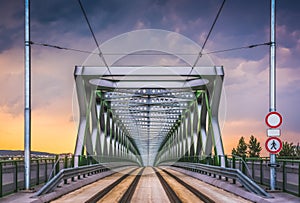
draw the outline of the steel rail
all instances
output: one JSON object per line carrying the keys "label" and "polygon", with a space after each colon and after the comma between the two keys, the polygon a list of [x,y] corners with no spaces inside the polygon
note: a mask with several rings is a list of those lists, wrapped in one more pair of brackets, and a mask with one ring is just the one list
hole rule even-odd
{"label": "steel rail", "polygon": [[87,203],[95,203],[105,196],[107,194],[115,187],[124,180],[131,174],[135,171],[139,169],[134,169],[132,170],[128,173],[122,176],[122,177],[115,181],[111,184],[91,197],[91,198],[84,202]]}
{"label": "steel rail", "polygon": [[171,187],[167,182],[155,168],[153,168],[155,172],[155,173],[164,189],[171,203],[181,203],[182,201],[180,199]]}
{"label": "steel rail", "polygon": [[196,170],[200,172],[204,172],[209,174],[213,174],[217,175],[221,177],[225,177],[230,179],[235,180],[237,179],[247,190],[261,196],[268,198],[272,198],[272,196],[270,195],[258,185],[250,178],[248,177],[244,174],[238,169],[221,167],[219,166],[214,166],[197,163],[179,162],[170,165],[188,170]]}
{"label": "steel rail", "polygon": [[215,201],[210,198],[206,195],[190,185],[185,182],[181,179],[174,175],[164,169],[160,169],[163,171],[171,177],[173,178],[179,183],[189,190],[201,200],[206,203],[215,203]]}
{"label": "steel rail", "polygon": [[98,164],[86,166],[82,166],[74,168],[69,168],[60,170],[58,174],[49,181],[38,191],[34,194],[34,197],[40,196],[46,194],[50,192],[56,187],[64,180],[65,180],[76,177],[84,176],[88,174],[94,173],[98,173],[103,171],[107,171],[110,168],[115,168],[127,166],[126,164],[119,166],[114,166],[108,163],[100,163],[102,164]]}
{"label": "steel rail", "polygon": [[119,201],[119,203],[122,203],[131,202],[131,200],[138,184],[142,174],[145,168],[142,168],[142,169],[135,178],[126,191],[122,197]]}

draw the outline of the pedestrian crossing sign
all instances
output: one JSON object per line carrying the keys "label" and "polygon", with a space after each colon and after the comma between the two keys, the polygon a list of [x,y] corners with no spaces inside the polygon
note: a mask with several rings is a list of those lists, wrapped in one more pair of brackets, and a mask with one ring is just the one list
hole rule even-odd
{"label": "pedestrian crossing sign", "polygon": [[280,152],[282,148],[282,144],[281,140],[277,137],[269,137],[266,142],[265,145],[266,148],[268,152],[270,152],[272,154],[276,154]]}

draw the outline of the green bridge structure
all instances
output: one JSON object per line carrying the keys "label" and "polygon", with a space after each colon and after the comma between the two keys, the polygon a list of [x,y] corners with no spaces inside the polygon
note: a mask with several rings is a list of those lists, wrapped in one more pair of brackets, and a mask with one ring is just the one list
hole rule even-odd
{"label": "green bridge structure", "polygon": [[[106,67],[95,67],[77,66],[74,71],[80,116],[75,152],[75,166],[78,166],[80,155],[86,155],[97,161],[119,159],[130,160],[141,166],[156,166],[163,162],[176,161],[184,157],[205,157],[213,155],[219,155],[224,157],[224,152],[218,118],[218,112],[224,74],[223,67],[110,67],[108,72]],[[225,166],[223,158],[220,165]]]}

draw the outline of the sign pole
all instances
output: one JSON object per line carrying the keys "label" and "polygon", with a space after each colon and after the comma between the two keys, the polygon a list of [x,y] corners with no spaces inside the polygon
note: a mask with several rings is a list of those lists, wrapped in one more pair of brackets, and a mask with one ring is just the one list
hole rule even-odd
{"label": "sign pole", "polygon": [[[276,8],[275,1],[277,0],[271,0],[271,7],[270,28],[270,38],[271,42],[270,47],[270,60],[269,81],[269,111],[271,112],[276,111],[276,61],[276,50],[275,37],[276,27],[275,29],[276,23],[276,19],[275,12]],[[276,164],[276,154],[270,154],[270,165],[271,163],[270,172],[270,190],[273,191],[276,189],[276,168],[271,166]]]}
{"label": "sign pole", "polygon": [[25,0],[25,54],[25,65],[24,76],[25,74],[24,81],[25,104],[24,107],[24,172],[25,190],[29,190],[30,188],[30,171],[31,149],[31,56],[30,35],[30,0]]}

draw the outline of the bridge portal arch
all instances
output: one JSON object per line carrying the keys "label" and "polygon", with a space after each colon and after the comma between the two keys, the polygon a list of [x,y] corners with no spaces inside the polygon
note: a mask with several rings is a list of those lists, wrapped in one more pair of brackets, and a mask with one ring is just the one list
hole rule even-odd
{"label": "bridge portal arch", "polygon": [[[110,161],[124,161],[142,165],[157,165],[164,162],[177,161],[185,157],[197,157],[201,159],[212,154],[224,155],[223,147],[218,118],[218,112],[223,81],[224,73],[223,67],[214,65],[208,56],[201,56],[196,65],[192,64],[197,60],[200,47],[189,39],[177,33],[159,30],[140,30],[123,34],[104,43],[100,47],[107,64],[99,64],[99,56],[91,54],[81,66],[76,66],[74,73],[80,115],[75,152],[75,163],[77,167],[80,161],[79,156],[86,155],[93,161],[101,162]],[[149,59],[141,61],[145,64],[120,64],[126,56],[145,56]],[[158,58],[165,58],[170,56],[179,58],[179,64],[173,64],[169,66],[160,62]],[[197,66],[199,62],[203,66]]]}

